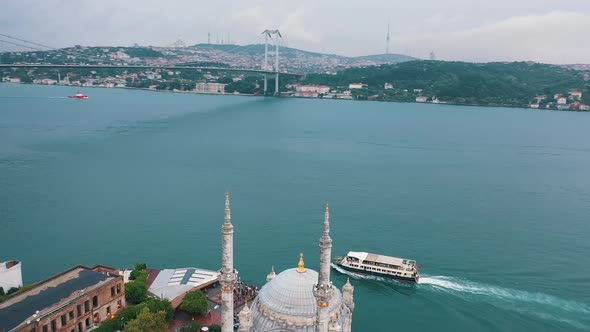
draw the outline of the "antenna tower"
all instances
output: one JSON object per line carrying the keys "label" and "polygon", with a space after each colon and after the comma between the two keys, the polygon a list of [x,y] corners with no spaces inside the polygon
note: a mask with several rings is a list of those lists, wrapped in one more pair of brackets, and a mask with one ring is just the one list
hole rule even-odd
{"label": "antenna tower", "polygon": [[387,32],[386,39],[386,54],[389,54],[390,35],[390,21],[388,20]]}

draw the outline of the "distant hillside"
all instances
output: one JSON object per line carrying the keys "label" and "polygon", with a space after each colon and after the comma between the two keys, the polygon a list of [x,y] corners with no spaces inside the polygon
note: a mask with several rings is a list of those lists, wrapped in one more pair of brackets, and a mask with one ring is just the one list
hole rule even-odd
{"label": "distant hillside", "polygon": [[[372,61],[394,63],[417,60],[417,59],[409,56],[398,54],[384,54],[350,57],[333,54],[327,54],[302,50],[288,47],[280,47],[280,55],[287,57],[302,55],[313,57],[324,57],[333,58],[351,61]],[[251,55],[264,54],[264,44],[241,45],[219,44],[198,44],[190,46],[194,48],[211,49],[219,50],[224,52],[239,53],[246,53]],[[274,46],[269,46],[269,50],[274,52]]]}
{"label": "distant hillside", "polygon": [[[233,44],[195,44],[197,45],[190,46],[190,48],[201,49],[210,49],[233,53],[237,54],[242,53],[253,55],[260,54],[264,54],[264,44],[237,45]],[[280,55],[285,56],[304,55],[318,57],[324,56],[337,57],[341,56],[324,54],[313,52],[305,51],[293,48],[287,47],[280,47]],[[269,51],[274,51],[274,46],[269,45]]]}
{"label": "distant hillside", "polygon": [[[411,61],[397,64],[345,69],[334,75],[324,74],[310,74],[303,80],[307,84],[324,84],[334,87],[347,88],[349,83],[358,82],[367,84],[368,88],[362,93],[366,96],[377,95],[377,99],[411,101],[415,99],[414,89],[423,89],[418,94],[454,103],[469,104],[494,105],[527,106],[536,95],[547,95],[547,102],[552,100],[554,94],[566,94],[571,88],[583,91],[583,102],[590,105],[590,90],[587,72],[552,65],[522,62],[508,63],[475,63],[432,61]],[[384,90],[385,82],[392,83],[394,89]]]}
{"label": "distant hillside", "polygon": [[355,59],[360,60],[378,61],[383,62],[388,62],[395,63],[411,61],[417,60],[419,59],[415,58],[406,55],[398,54],[378,54],[376,55],[371,55],[354,57]]}
{"label": "distant hillside", "polygon": [[[345,68],[397,63],[407,61],[418,60],[408,56],[397,54],[385,54],[354,57],[349,57],[333,54],[326,54],[315,52],[306,51],[294,48],[286,47],[280,47],[280,57],[282,66],[286,67],[289,71],[311,73],[328,72],[332,73]],[[264,54],[264,44],[241,45],[213,44],[199,44],[188,47],[188,49],[199,52],[205,51],[211,53],[212,58],[220,59],[226,57],[240,57],[243,59],[256,62],[260,64]],[[269,62],[274,64],[274,58],[270,57]],[[274,47],[269,45],[269,51],[274,51]]]}

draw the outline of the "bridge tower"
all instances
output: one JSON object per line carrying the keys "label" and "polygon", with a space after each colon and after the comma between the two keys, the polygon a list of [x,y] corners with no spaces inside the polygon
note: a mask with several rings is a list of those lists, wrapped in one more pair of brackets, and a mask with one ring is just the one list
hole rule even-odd
{"label": "bridge tower", "polygon": [[[272,30],[267,29],[261,33],[265,35],[265,47],[264,66],[264,70],[268,70],[268,42],[269,38],[274,41],[275,45],[275,72],[276,70],[275,79],[275,95],[280,95],[279,90],[279,38],[283,38],[278,29]],[[266,96],[268,90],[267,79],[267,72],[264,75],[264,93]]]}

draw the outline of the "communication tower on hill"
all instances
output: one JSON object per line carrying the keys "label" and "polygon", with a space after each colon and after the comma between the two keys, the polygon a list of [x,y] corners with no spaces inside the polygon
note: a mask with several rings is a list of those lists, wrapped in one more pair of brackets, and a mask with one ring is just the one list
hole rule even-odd
{"label": "communication tower on hill", "polygon": [[385,53],[388,54],[389,54],[390,35],[390,21],[388,20],[387,30],[386,39],[386,49]]}

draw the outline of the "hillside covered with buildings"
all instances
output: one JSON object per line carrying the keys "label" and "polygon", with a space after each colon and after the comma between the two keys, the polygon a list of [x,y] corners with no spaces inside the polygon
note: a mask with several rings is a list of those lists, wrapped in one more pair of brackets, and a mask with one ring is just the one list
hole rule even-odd
{"label": "hillside covered with buildings", "polygon": [[[280,79],[280,94],[285,97],[325,98],[409,102],[421,102],[559,109],[588,110],[590,103],[590,69],[582,65],[559,66],[527,62],[501,63],[476,63],[416,60],[403,55],[387,54],[357,57],[348,57],[304,51],[292,48],[281,48],[280,70],[305,76],[282,75]],[[263,94],[263,75],[259,73],[248,73],[223,70],[183,69],[185,66],[264,70],[264,45],[199,44],[185,47],[75,47],[55,50],[24,52],[7,52],[0,54],[1,64],[64,64],[89,65],[89,68],[14,68],[6,67],[0,68],[0,76],[4,82],[67,85],[89,87],[117,87],[224,94]],[[274,94],[274,75],[269,75],[268,94]],[[116,68],[125,65],[155,66],[152,68]],[[111,68],[95,68],[91,65],[115,65]],[[272,70],[274,57],[270,56],[268,69]],[[162,68],[175,65],[174,69]]]}

